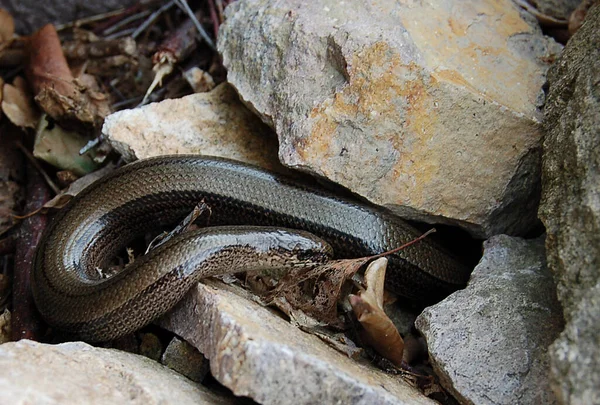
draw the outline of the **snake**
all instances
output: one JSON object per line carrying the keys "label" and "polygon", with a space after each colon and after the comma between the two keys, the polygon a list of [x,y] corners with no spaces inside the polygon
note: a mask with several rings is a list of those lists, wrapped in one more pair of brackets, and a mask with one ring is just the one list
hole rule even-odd
{"label": "snake", "polygon": [[[89,341],[107,341],[130,333],[153,321],[174,306],[200,280],[206,277],[261,268],[290,268],[315,265],[333,258],[354,258],[386,252],[418,237],[420,232],[389,210],[353,197],[341,196],[324,187],[299,181],[294,178],[228,159],[195,155],[169,155],[139,160],[123,166],[84,189],[50,220],[37,248],[33,263],[31,284],[34,300],[43,319],[57,332]],[[471,270],[435,241],[426,238],[388,256],[386,288],[410,300],[424,302],[437,301],[466,284]],[[101,277],[102,272],[120,252],[137,238],[172,227],[188,215],[200,201],[209,207],[209,226],[181,234],[136,259],[113,277]]]}

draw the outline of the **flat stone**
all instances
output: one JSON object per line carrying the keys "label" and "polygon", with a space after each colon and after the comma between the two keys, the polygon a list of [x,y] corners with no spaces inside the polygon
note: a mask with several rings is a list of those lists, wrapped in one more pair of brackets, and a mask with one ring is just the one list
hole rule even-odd
{"label": "flat stone", "polygon": [[315,336],[302,332],[273,312],[252,300],[250,294],[238,287],[226,285],[215,280],[206,280],[206,284],[200,284],[194,289],[170,312],[158,321],[160,325],[181,336],[196,347],[209,359],[213,376],[237,395],[250,397],[262,404],[332,404],[435,404],[399,377],[388,375],[361,361],[352,360],[328,346]]}
{"label": "flat stone", "polygon": [[190,95],[179,99],[171,99],[130,110],[123,110],[110,115],[106,118],[102,131],[105,137],[126,161],[171,154],[199,154],[224,157],[255,164],[271,170],[283,170],[277,158],[277,140],[271,129],[266,126],[249,110],[241,103],[235,90],[226,84],[221,84],[210,92]]}
{"label": "flat stone", "polygon": [[153,361],[144,357],[116,350],[95,348],[82,342],[74,342],[55,345],[42,344],[31,341],[21,340],[0,345],[0,402],[5,405],[18,404],[132,404],[156,405],[171,404],[234,404],[234,400],[220,396]]}
{"label": "flat stone", "polygon": [[588,11],[586,21],[568,43],[563,53],[548,74],[549,90],[546,103],[544,128],[545,132],[543,163],[543,193],[539,214],[547,230],[546,244],[548,263],[556,278],[559,299],[562,303],[567,324],[559,339],[551,346],[552,370],[555,389],[565,404],[600,404],[600,190],[600,4]]}
{"label": "flat stone", "polygon": [[489,236],[500,233],[521,234],[536,224],[540,185],[539,172],[541,140],[541,89],[550,60],[562,47],[542,34],[538,25],[509,0],[447,0],[434,2],[339,0],[308,2],[300,0],[239,0],[226,8],[227,19],[220,29],[218,45],[229,79],[244,101],[275,129],[280,140],[279,157],[284,164],[327,177],[378,204],[389,206],[407,218],[462,226],[475,236]]}
{"label": "flat stone", "polygon": [[545,263],[544,239],[528,240],[500,235],[485,241],[483,258],[473,272],[467,288],[451,295],[440,303],[425,309],[416,322],[417,327],[427,340],[432,364],[442,384],[463,404],[554,404],[558,403],[550,387],[548,346],[559,334],[563,325],[560,305],[557,300],[552,276]]}

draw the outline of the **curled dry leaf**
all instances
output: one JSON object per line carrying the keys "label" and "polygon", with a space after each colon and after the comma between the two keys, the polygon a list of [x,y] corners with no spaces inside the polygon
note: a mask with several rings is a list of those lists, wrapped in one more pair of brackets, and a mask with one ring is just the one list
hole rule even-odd
{"label": "curled dry leaf", "polygon": [[184,72],[184,77],[188,83],[195,93],[210,92],[215,86],[215,82],[210,74],[197,67],[194,67]]}
{"label": "curled dry leaf", "polygon": [[15,26],[14,24],[14,20],[11,14],[6,10],[0,8],[0,48],[4,44],[10,42],[14,35],[14,30]]}
{"label": "curled dry leaf", "polygon": [[368,288],[357,295],[349,295],[349,301],[358,320],[364,329],[362,334],[366,342],[376,350],[381,355],[392,362],[396,366],[400,367],[402,364],[404,349],[404,341],[391,320],[385,313],[383,308],[384,296],[384,285],[387,262],[387,258],[379,258],[371,263],[368,267],[365,273],[365,282]]}
{"label": "curled dry leaf", "polygon": [[210,215],[211,209],[202,199],[188,215],[172,230],[170,232],[161,234],[154,238],[148,246],[145,255],[151,250],[165,243],[172,238],[189,230],[198,217],[204,213]]}
{"label": "curled dry leaf", "polygon": [[69,185],[69,187],[43,205],[43,212],[47,212],[51,208],[59,209],[64,207],[71,199],[88,186],[111,172],[115,169],[116,165],[112,164],[112,163],[98,170],[88,174],[76,180]]}
{"label": "curled dry leaf", "polygon": [[24,128],[35,128],[38,124],[40,116],[39,112],[34,103],[31,95],[28,90],[24,81],[21,77],[16,77],[12,85],[5,83],[2,87],[2,111],[14,125]]}

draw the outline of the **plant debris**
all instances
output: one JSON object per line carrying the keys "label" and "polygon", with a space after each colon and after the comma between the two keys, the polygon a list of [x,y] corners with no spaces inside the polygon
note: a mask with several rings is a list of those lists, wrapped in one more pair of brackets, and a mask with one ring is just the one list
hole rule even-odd
{"label": "plant debris", "polygon": [[403,355],[404,351],[404,342],[395,326],[391,320],[386,314],[383,307],[384,299],[384,285],[387,262],[387,258],[379,258],[369,264],[368,268],[366,269],[364,278],[367,288],[354,295],[349,295],[349,300],[357,319],[363,327],[363,339],[381,355],[398,367],[402,366]]}

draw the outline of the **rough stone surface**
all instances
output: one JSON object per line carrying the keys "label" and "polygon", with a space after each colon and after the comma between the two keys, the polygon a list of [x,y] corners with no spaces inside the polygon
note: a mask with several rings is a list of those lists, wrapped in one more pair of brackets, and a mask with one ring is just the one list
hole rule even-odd
{"label": "rough stone surface", "polygon": [[169,369],[144,357],[116,350],[95,348],[81,342],[67,343],[53,346],[25,340],[15,343],[11,342],[0,345],[0,403],[5,405],[20,404],[140,404],[232,404],[236,402],[210,392],[200,385],[193,383]]}
{"label": "rough stone surface", "polygon": [[8,10],[14,18],[17,32],[24,35],[28,35],[47,23],[61,24],[73,21],[79,18],[86,17],[125,7],[135,2],[132,0],[111,0],[95,1],[75,0],[45,1],[41,2],[36,0],[0,0],[0,7]]}
{"label": "rough stone surface", "polygon": [[193,346],[178,337],[174,337],[167,347],[162,357],[161,363],[192,380],[200,383],[209,372],[209,361]]}
{"label": "rough stone surface", "polygon": [[548,373],[549,359],[547,348],[560,332],[563,324],[560,305],[557,300],[552,276],[545,263],[543,238],[529,241],[500,234],[484,243],[484,256],[472,274],[468,287],[449,296],[446,300],[425,310],[417,320],[416,324],[427,340],[432,363],[443,385],[453,393],[464,404],[553,404],[558,403],[551,389]]}
{"label": "rough stone surface", "polygon": [[235,90],[226,84],[222,84],[210,92],[195,94],[178,99],[171,99],[132,110],[125,110],[114,113],[106,118],[102,132],[114,148],[121,153],[127,161],[161,155],[189,153],[225,157],[255,164],[273,170],[282,170],[277,157],[277,141],[272,131],[241,103]]}
{"label": "rough stone surface", "polygon": [[318,2],[261,0],[241,0],[227,7],[227,20],[221,27],[218,46],[228,71],[228,81],[235,86],[244,101],[277,131],[280,142],[279,157],[284,164],[322,175],[381,205],[389,205],[409,218],[460,225],[478,236],[501,233],[520,234],[535,224],[539,190],[541,91],[548,60],[560,50],[560,45],[542,35],[536,23],[528,20],[510,0],[448,0],[432,2],[399,1],[327,0]]}
{"label": "rough stone surface", "polygon": [[600,62],[600,4],[590,10],[584,24],[566,46],[564,52],[549,73],[549,92],[546,103],[544,128],[545,132],[542,182],[543,186],[542,201],[539,214],[547,229],[546,246],[549,266],[555,275],[559,299],[563,306],[567,324],[564,332],[551,348],[552,368],[556,389],[565,404],[600,404]]}
{"label": "rough stone surface", "polygon": [[191,291],[177,307],[159,321],[160,325],[174,332],[195,346],[209,359],[213,376],[237,395],[249,396],[261,404],[385,404],[435,404],[400,378],[385,374],[369,365],[353,360],[329,347],[315,336],[304,333],[268,309],[251,300],[243,290],[214,280],[208,280]]}

